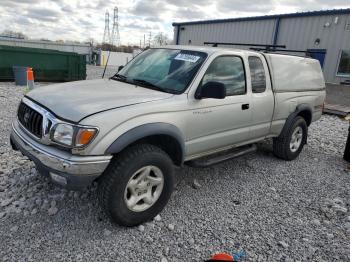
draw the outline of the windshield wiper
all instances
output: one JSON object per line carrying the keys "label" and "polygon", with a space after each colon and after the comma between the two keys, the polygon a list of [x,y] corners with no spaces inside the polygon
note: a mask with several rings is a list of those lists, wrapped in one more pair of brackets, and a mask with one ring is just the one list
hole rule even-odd
{"label": "windshield wiper", "polygon": [[176,94],[181,93],[176,90],[171,89],[167,88],[160,87],[146,80],[142,79],[132,79],[133,83],[136,84],[140,84],[145,87],[148,87],[155,90],[159,91],[174,94]]}
{"label": "windshield wiper", "polygon": [[142,79],[132,79],[133,83],[138,84],[144,85],[148,87],[154,88],[158,90],[163,90],[163,89],[146,80]]}
{"label": "windshield wiper", "polygon": [[117,80],[121,81],[126,82],[127,78],[126,76],[120,74],[116,74],[111,77],[110,78],[110,79]]}

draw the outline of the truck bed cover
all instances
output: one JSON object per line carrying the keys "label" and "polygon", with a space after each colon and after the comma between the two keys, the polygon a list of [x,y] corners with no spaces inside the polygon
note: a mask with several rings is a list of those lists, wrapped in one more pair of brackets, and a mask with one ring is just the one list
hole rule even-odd
{"label": "truck bed cover", "polygon": [[317,91],[325,89],[325,83],[324,78],[322,73],[322,69],[318,60],[309,58],[294,56],[279,54],[264,54],[266,58],[270,68],[273,87],[274,92],[289,92],[312,91]]}

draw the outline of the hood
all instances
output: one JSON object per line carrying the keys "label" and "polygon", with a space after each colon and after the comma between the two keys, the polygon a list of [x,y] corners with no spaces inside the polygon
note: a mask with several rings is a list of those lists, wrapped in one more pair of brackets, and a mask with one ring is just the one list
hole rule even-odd
{"label": "hood", "polygon": [[76,122],[89,115],[111,109],[123,107],[130,105],[144,103],[168,98],[174,95],[170,94],[113,80],[105,79],[99,79],[97,80],[87,80],[56,84],[36,88],[27,94],[26,96],[39,103],[47,108],[59,117]]}

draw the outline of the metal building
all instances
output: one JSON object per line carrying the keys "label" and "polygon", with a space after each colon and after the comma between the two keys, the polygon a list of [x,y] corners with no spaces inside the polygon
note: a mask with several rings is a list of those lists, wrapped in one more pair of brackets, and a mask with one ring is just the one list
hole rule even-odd
{"label": "metal building", "polygon": [[350,9],[341,9],[337,10],[329,10],[297,13],[240,18],[214,20],[173,23],[174,29],[174,40],[176,44],[187,45],[202,45],[207,42],[241,43],[279,45],[286,45],[286,49],[297,50],[306,50],[313,51],[308,54],[319,60],[323,68],[326,81],[330,83],[350,83]]}

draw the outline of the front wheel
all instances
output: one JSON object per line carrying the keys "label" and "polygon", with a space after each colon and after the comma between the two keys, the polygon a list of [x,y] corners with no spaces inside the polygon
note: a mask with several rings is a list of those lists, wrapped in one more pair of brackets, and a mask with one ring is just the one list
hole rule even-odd
{"label": "front wheel", "polygon": [[291,160],[295,159],[299,155],[307,141],[307,134],[308,128],[304,118],[298,116],[288,123],[286,123],[286,127],[279,136],[273,140],[273,151],[276,156],[282,159],[287,160]]}
{"label": "front wheel", "polygon": [[140,144],[128,148],[114,159],[103,175],[99,187],[99,192],[101,203],[114,222],[123,226],[134,226],[150,220],[163,210],[169,199],[173,190],[174,181],[173,176],[174,171],[172,161],[166,153],[156,146],[145,144]]}

